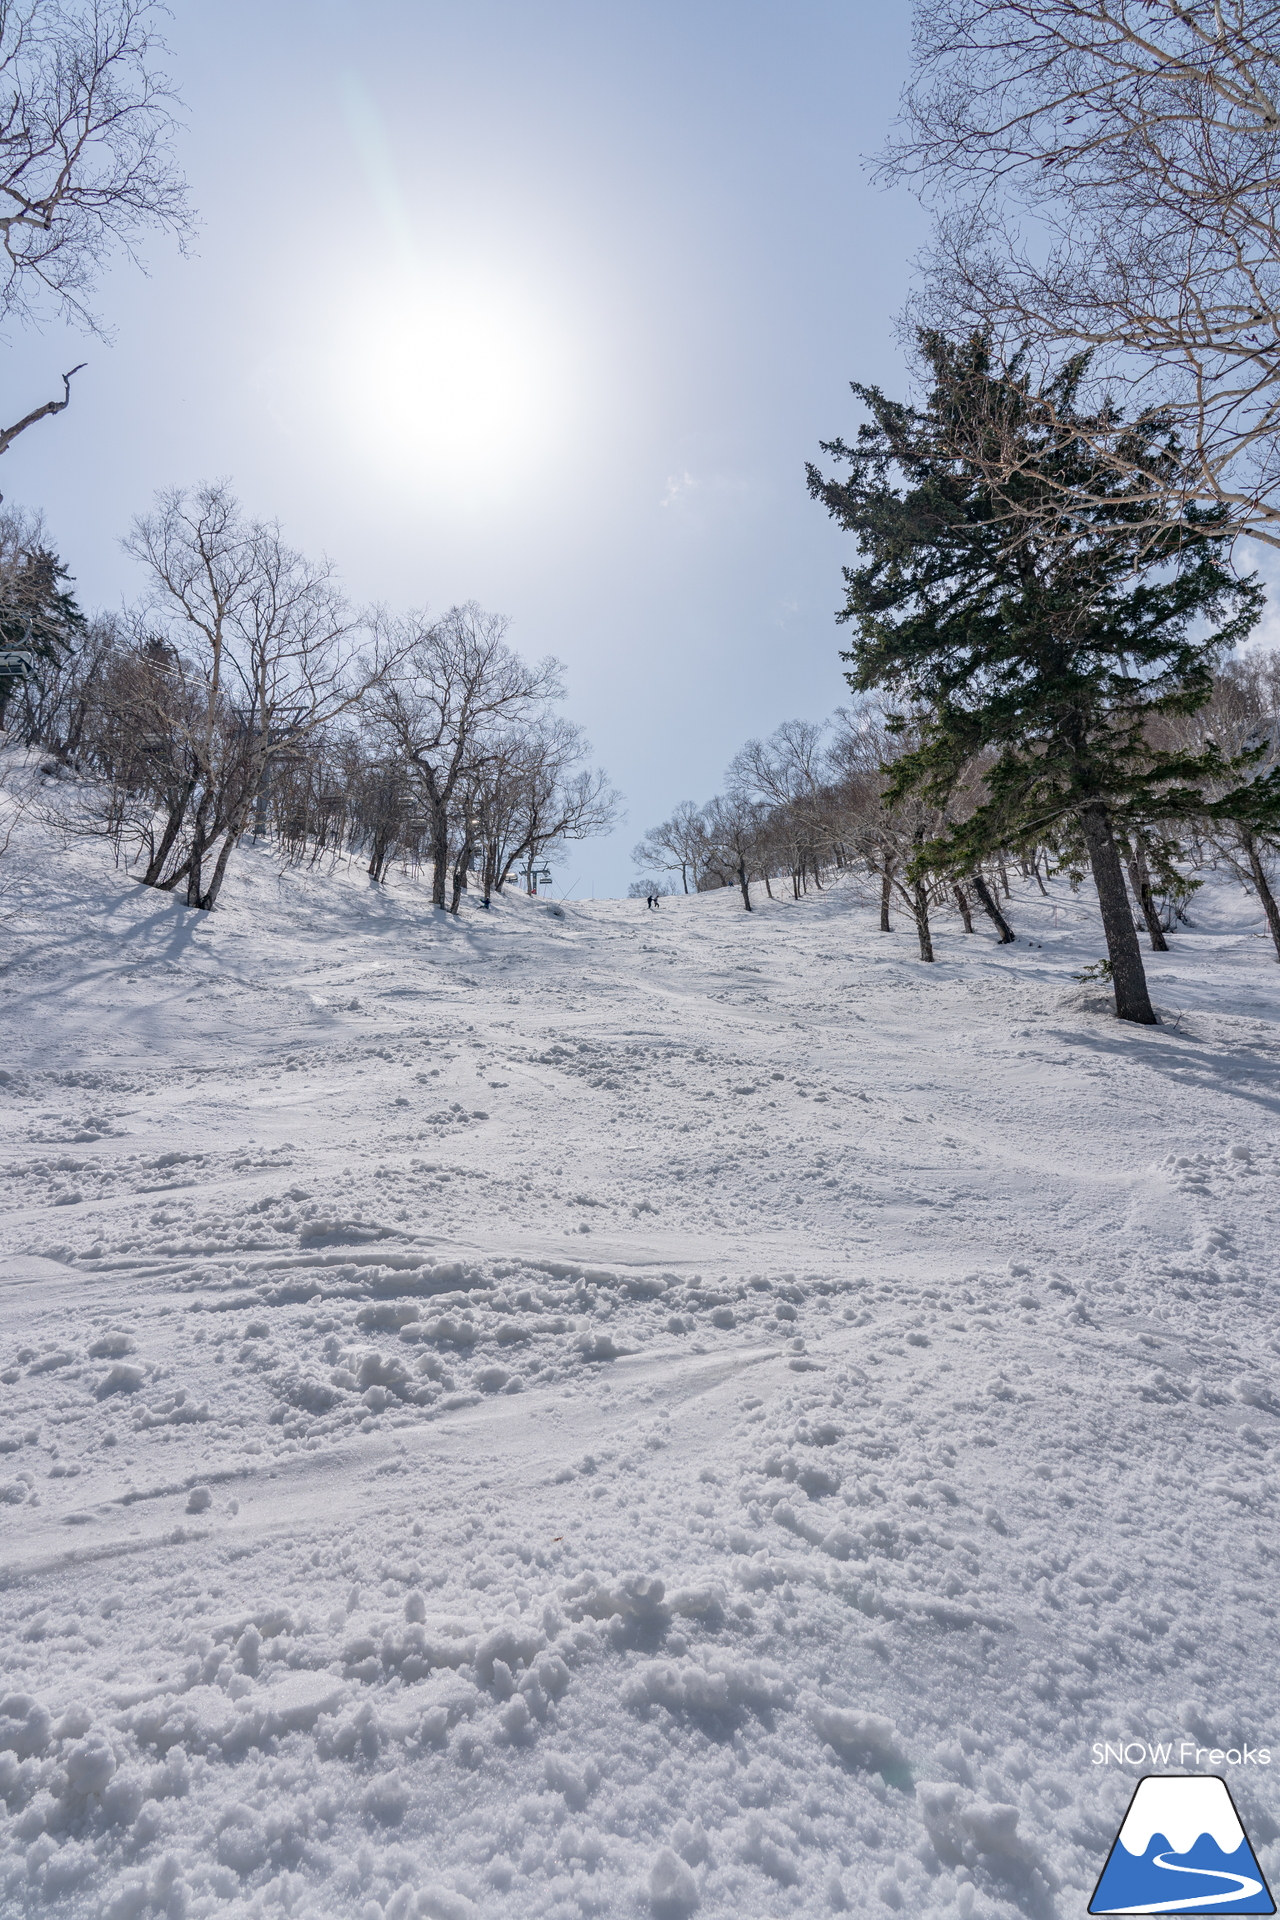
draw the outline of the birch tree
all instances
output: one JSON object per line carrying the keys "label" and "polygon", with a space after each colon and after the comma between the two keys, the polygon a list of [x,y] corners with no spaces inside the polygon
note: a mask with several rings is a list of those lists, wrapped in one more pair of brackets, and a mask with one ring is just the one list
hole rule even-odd
{"label": "birch tree", "polygon": [[[1135,520],[1153,535],[1180,522],[1190,500],[1221,513],[1225,524],[1280,546],[1280,7],[1261,0],[917,0],[914,74],[885,171],[914,185],[936,214],[935,235],[916,318],[951,331],[984,330],[1006,368],[1032,348],[1041,374],[1066,351],[1089,350],[1097,396],[1087,428],[1096,452],[1124,486]],[[985,451],[990,474],[1017,469],[1017,443],[991,440]],[[1174,487],[1165,462],[1146,458],[1172,429],[1183,451]],[[1121,412],[1136,426],[1160,426],[1155,439],[1123,430]],[[1070,496],[1069,476],[1062,473],[1048,492]]]}
{"label": "birch tree", "polygon": [[[104,328],[91,306],[99,277],[110,260],[120,253],[136,261],[141,237],[151,228],[186,234],[190,226],[186,187],[174,157],[176,96],[158,62],[166,51],[156,29],[165,9],[149,0],[0,0],[0,322],[37,322],[50,317],[102,334]],[[62,375],[62,392],[0,429],[0,454],[27,429],[67,408],[75,367]]]}

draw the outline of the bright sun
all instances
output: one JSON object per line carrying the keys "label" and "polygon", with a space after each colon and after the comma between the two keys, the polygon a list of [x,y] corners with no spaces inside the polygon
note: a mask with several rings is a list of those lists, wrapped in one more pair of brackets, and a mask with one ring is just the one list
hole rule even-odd
{"label": "bright sun", "polygon": [[571,349],[545,303],[522,288],[492,280],[472,269],[405,272],[380,287],[365,288],[339,312],[328,354],[327,381],[342,427],[365,455],[436,487],[472,489],[481,480],[511,479],[553,458],[562,442],[573,389]]}

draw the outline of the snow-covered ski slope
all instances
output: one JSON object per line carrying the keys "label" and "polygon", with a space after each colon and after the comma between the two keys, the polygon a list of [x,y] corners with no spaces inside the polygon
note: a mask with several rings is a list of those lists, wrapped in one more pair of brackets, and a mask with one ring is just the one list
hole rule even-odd
{"label": "snow-covered ski slope", "polygon": [[941,920],[936,966],[921,966],[909,924],[886,936],[856,883],[744,915],[736,895],[567,905],[561,918],[522,896],[433,918],[417,884],[288,872],[246,847],[211,917],[133,885],[89,842],[58,849],[30,813],[9,857],[0,988],[4,1133],[0,1354],[0,1910],[6,1915],[678,1916],[1082,1914],[1140,1768],[1093,1765],[1092,1742],[1124,1738],[1272,1748],[1274,1765],[1223,1766],[1265,1872],[1280,1879],[1280,1718],[1275,1653],[1280,1360],[1276,1299],[1280,979],[1255,901],[1215,881],[1150,971],[1164,1026],[1122,1028],[1072,975],[1103,951],[1092,897],[1015,889],[1016,948]]}

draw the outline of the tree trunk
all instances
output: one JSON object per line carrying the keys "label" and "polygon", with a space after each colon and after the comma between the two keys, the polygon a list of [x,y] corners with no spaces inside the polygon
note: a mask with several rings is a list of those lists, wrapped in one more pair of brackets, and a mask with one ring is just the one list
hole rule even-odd
{"label": "tree trunk", "polygon": [[918,935],[921,960],[927,962],[933,962],[935,958],[932,945],[928,913],[928,903],[926,891],[922,882],[918,880],[913,883],[912,907]]}
{"label": "tree trunk", "polygon": [[764,872],[763,877],[767,895],[770,900],[773,899],[770,882],[770,877],[767,868]]}
{"label": "tree trunk", "polygon": [[740,862],[737,869],[737,875],[743,899],[744,906],[747,911],[753,911],[749,890],[749,882],[744,864]]}
{"label": "tree trunk", "polygon": [[[79,754],[84,731],[90,711],[90,699],[86,697],[79,701],[74,709],[68,725],[65,748],[68,759],[74,762]],[[88,685],[93,685],[92,679]]]}
{"label": "tree trunk", "polygon": [[191,863],[189,855],[165,878],[154,883],[158,891],[176,891],[178,887],[186,882]]}
{"label": "tree trunk", "polygon": [[1007,869],[1003,861],[997,864],[1004,897],[1007,901],[1011,899],[1011,893]]}
{"label": "tree trunk", "polygon": [[372,845],[370,862],[368,868],[369,877],[377,884],[382,882],[394,843],[394,835],[391,829],[376,831]]}
{"label": "tree trunk", "polygon": [[448,824],[446,807],[441,805],[432,808],[431,825],[431,844],[433,865],[432,886],[432,906],[443,910],[446,905],[446,887],[448,875]]}
{"label": "tree trunk", "polygon": [[1040,872],[1040,855],[1038,850],[1032,862],[1032,870],[1042,896],[1048,897],[1048,891]]}
{"label": "tree trunk", "polygon": [[158,848],[154,850],[143,877],[143,885],[158,886],[166,862],[181,829],[192,790],[190,783],[178,799],[170,805],[168,816]]}
{"label": "tree trunk", "polygon": [[887,867],[882,876],[880,914],[880,930],[884,932],[892,932],[892,927],[890,919],[890,907],[892,882],[890,873]]}
{"label": "tree trunk", "polygon": [[1254,835],[1246,830],[1242,835],[1242,843],[1248,858],[1255,886],[1267,917],[1268,923],[1277,953],[1277,960],[1280,961],[1280,910],[1270,888],[1267,877],[1258,852]]}
{"label": "tree trunk", "polygon": [[461,893],[465,889],[473,851],[471,832],[468,826],[452,877],[452,893],[449,911],[455,916],[459,914]]}
{"label": "tree trunk", "polygon": [[1148,870],[1140,837],[1135,835],[1133,846],[1126,848],[1127,858],[1125,862],[1134,895],[1143,914],[1149,935],[1152,950],[1164,952],[1169,950],[1152,894]]}
{"label": "tree trunk", "polygon": [[209,844],[214,836],[206,834],[209,799],[207,792],[197,807],[192,836],[187,879],[187,906],[196,909],[200,908],[203,886],[203,860]]}
{"label": "tree trunk", "polygon": [[1159,1024],[1150,999],[1119,852],[1106,805],[1098,801],[1081,808],[1080,818],[1100,905],[1110,961],[1117,1017],[1140,1024]]}
{"label": "tree trunk", "polygon": [[966,934],[972,934],[974,930],[968,899],[959,883],[953,883],[953,890],[956,903],[962,918],[963,927]]}
{"label": "tree trunk", "polygon": [[[272,762],[269,753],[265,753],[258,782],[254,806],[254,820],[253,837],[255,842],[266,835],[267,830],[271,788]],[[266,742],[270,743],[270,737],[268,733]]]}
{"label": "tree trunk", "polygon": [[229,826],[209,884],[197,904],[205,911],[212,911],[219,895],[231,853],[241,835],[246,822],[242,821],[234,826]]}
{"label": "tree trunk", "polygon": [[1001,944],[1013,943],[1017,937],[993,898],[979,869],[974,869],[970,877],[974,892],[980,904],[998,930]]}

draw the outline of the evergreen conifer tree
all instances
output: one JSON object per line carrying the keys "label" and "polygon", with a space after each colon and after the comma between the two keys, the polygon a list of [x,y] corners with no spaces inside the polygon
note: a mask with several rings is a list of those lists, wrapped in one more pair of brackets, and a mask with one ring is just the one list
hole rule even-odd
{"label": "evergreen conifer tree", "polygon": [[[856,692],[880,688],[909,718],[917,742],[891,765],[888,799],[915,789],[944,808],[977,763],[983,775],[977,807],[921,850],[916,866],[964,873],[990,852],[1080,834],[1097,885],[1119,1017],[1155,1024],[1116,839],[1150,821],[1204,813],[1280,818],[1280,779],[1242,779],[1249,756],[1229,762],[1213,745],[1193,754],[1159,750],[1152,740],[1151,716],[1194,711],[1209,699],[1215,662],[1248,635],[1264,604],[1260,584],[1231,571],[1228,535],[1214,516],[1190,506],[1155,536],[1126,497],[1124,481],[1093,454],[1075,403],[1086,360],[1072,359],[1038,392],[1026,378],[994,377],[981,337],[957,344],[934,332],[919,336],[935,384],[923,409],[889,400],[875,387],[852,388],[872,416],[852,444],[824,441],[822,451],[849,470],[837,479],[808,467],[809,490],[858,541],[864,565],[845,569],[846,603],[838,618],[857,626],[847,679]],[[1133,430],[1144,473],[1165,468],[1173,489],[1181,454],[1173,437],[1149,422]],[[987,477],[991,436],[1016,453],[998,493]]]}
{"label": "evergreen conifer tree", "polygon": [[0,729],[4,726],[8,704],[19,685],[28,676],[38,674],[41,662],[54,668],[66,658],[86,620],[71,593],[62,585],[70,576],[55,554],[42,547],[23,552],[19,563],[0,587]]}

